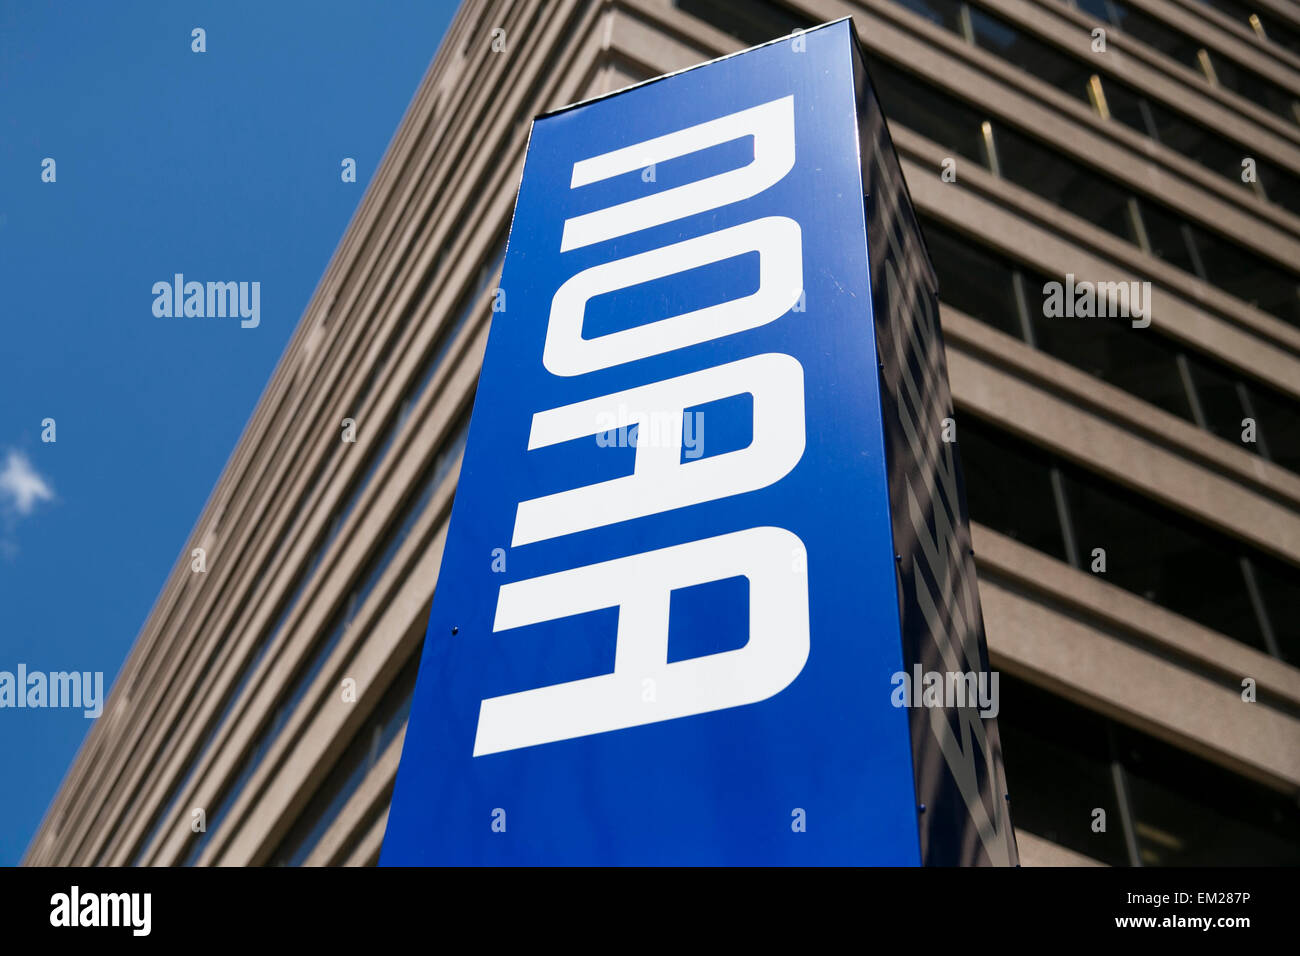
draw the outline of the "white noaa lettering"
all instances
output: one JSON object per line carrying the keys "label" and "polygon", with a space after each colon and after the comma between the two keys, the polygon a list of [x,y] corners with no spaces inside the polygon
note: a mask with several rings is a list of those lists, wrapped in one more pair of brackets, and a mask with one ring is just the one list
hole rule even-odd
{"label": "white noaa lettering", "polygon": [[[583,736],[755,703],[781,692],[802,670],[810,648],[806,574],[791,571],[791,555],[804,547],[791,531],[773,527],[758,527],[505,585],[500,589],[493,631],[502,631],[611,607],[619,608],[615,664],[613,673],[482,700],[473,755],[477,756]],[[673,590],[741,575],[748,579],[750,629],[747,643],[738,649],[667,663],[670,597]],[[654,700],[646,700],[641,690],[647,677],[655,683]]]}
{"label": "white noaa lettering", "polygon": [[[620,408],[632,409],[629,417],[637,423],[657,417],[674,425],[666,441],[637,443],[633,474],[521,502],[517,509],[512,546],[522,545],[767,487],[785,476],[801,458],[805,447],[803,369],[794,357],[771,352],[534,415],[528,446],[531,450],[601,433]],[[744,393],[753,395],[753,439],[746,448],[682,463],[685,409]]]}
{"label": "white noaa lettering", "polygon": [[[542,362],[553,375],[574,376],[671,351],[767,324],[785,314],[799,298],[802,285],[801,232],[797,223],[787,217],[767,217],[589,268],[567,280],[553,296]],[[643,323],[631,328],[588,339],[581,334],[587,305],[592,298],[756,251],[759,255],[759,287],[753,294],[678,315]]]}
{"label": "white noaa lettering", "polygon": [[785,176],[793,166],[795,157],[793,95],[574,163],[570,188],[575,189],[747,136],[754,137],[754,159],[743,167],[569,219],[565,222],[560,246],[563,252],[638,231],[745,199],[764,191]]}
{"label": "white noaa lettering", "polygon": [[[780,692],[802,672],[810,646],[806,572],[791,556],[806,554],[800,538],[784,528],[757,527],[508,584],[499,590],[494,631],[503,631],[611,607],[619,608],[614,672],[481,700],[474,746],[475,757],[760,702]],[[767,353],[534,414],[528,450],[606,432],[614,416],[671,423],[665,440],[638,444],[632,474],[518,503],[512,546],[523,545],[756,490],[783,479],[801,459],[805,446],[803,367],[792,355]],[[543,353],[543,367],[556,376],[579,376],[759,327],[782,317],[802,296],[802,233],[795,220],[771,215],[586,269],[562,283],[553,298]],[[570,219],[565,224],[560,251],[572,250],[755,196],[781,179],[795,164],[793,100],[790,96],[574,164],[572,189],[745,136],[753,136],[754,160],[744,167]],[[589,339],[581,335],[587,305],[591,298],[756,251],[759,255],[759,289],[751,295]],[[667,663],[671,592],[738,575],[749,581],[749,635],[742,648]],[[683,463],[683,419],[687,408],[745,393],[753,395],[752,443],[742,449]]]}

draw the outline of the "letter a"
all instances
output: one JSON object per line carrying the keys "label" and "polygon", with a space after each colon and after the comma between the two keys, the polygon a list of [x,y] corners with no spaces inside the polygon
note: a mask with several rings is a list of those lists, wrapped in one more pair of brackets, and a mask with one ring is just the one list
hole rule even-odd
{"label": "letter a", "polygon": [[[756,703],[780,693],[799,675],[810,653],[807,576],[790,570],[788,554],[803,543],[790,531],[773,527],[758,527],[513,583],[500,587],[493,631],[498,632],[612,607],[619,608],[614,672],[487,699],[481,703],[474,748],[475,757]],[[749,579],[748,641],[738,649],[667,663],[671,591],[741,575]],[[643,682],[649,677],[657,687],[653,700],[645,699]]]}
{"label": "letter a", "polygon": [[[782,353],[768,353],[535,414],[529,438],[529,451],[607,432],[611,418],[624,411],[630,424],[659,420],[669,424],[667,440],[638,442],[632,474],[523,501],[517,507],[512,546],[518,546],[763,488],[783,478],[801,458],[805,447],[803,368],[795,358]],[[752,441],[746,448],[682,462],[685,409],[745,393],[753,396]]]}

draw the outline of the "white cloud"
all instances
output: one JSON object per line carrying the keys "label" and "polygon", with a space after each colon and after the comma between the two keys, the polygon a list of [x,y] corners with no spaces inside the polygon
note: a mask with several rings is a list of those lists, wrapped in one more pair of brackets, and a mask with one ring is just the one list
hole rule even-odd
{"label": "white cloud", "polygon": [[24,454],[15,450],[9,450],[2,470],[0,468],[0,504],[12,509],[22,516],[30,514],[38,502],[53,500],[54,494],[48,482],[32,466]]}

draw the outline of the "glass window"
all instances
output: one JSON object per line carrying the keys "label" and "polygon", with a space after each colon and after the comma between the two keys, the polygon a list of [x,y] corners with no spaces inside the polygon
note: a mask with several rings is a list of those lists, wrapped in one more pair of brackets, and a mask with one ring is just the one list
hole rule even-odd
{"label": "glass window", "polygon": [[1060,52],[1002,19],[971,5],[970,14],[974,42],[1038,78],[1075,97],[1087,101],[1090,72],[1075,59]]}
{"label": "glass window", "polygon": [[1214,435],[1241,446],[1242,420],[1247,416],[1242,404],[1238,382],[1221,367],[1216,367],[1192,353],[1187,353],[1187,360],[1199,406],[1204,418],[1203,426]]}
{"label": "glass window", "polygon": [[359,728],[331,771],[271,857],[275,865],[301,866],[406,722],[410,710],[420,654],[418,647],[366,722]]}
{"label": "glass window", "polygon": [[673,0],[675,6],[684,12],[696,17],[749,45],[756,45],[791,34],[796,29],[804,29],[817,25],[817,21],[796,12],[773,0],[750,0],[742,5],[722,0]]}
{"label": "glass window", "polygon": [[1102,21],[1111,23],[1138,40],[1205,75],[1207,65],[1220,85],[1293,122],[1298,120],[1296,97],[1284,88],[1216,52],[1212,54],[1202,48],[1199,42],[1149,15],[1117,0],[1075,0],[1075,5]]}
{"label": "glass window", "polygon": [[929,219],[921,218],[921,224],[939,283],[939,294],[942,301],[979,320],[1017,338],[1022,338],[1018,308],[1013,285],[1014,271],[1009,263]]}
{"label": "glass window", "polygon": [[1103,579],[1235,639],[1267,652],[1260,625],[1252,604],[1239,561],[1242,547],[1217,535],[1202,526],[1182,518],[1149,499],[1124,490],[1084,469],[1068,466],[1061,469],[1074,530],[1085,567],[1091,567],[1093,548],[1104,548],[1107,566]]}
{"label": "glass window", "polygon": [[1260,26],[1267,40],[1285,48],[1296,54],[1300,54],[1300,30],[1284,25],[1279,18],[1271,16],[1259,20]]}
{"label": "glass window", "polygon": [[[1211,133],[1202,126],[1187,121],[1167,108],[1144,97],[1144,101],[1154,123],[1158,140],[1177,152],[1194,159],[1211,169],[1241,184],[1241,161],[1249,152]],[[1112,84],[1107,82],[1108,93]]]}
{"label": "glass window", "polygon": [[1248,401],[1257,424],[1259,435],[1269,458],[1279,465],[1300,473],[1300,413],[1294,400],[1261,385],[1250,383],[1246,387]]}
{"label": "glass window", "polygon": [[1185,221],[1169,212],[1162,206],[1143,201],[1140,205],[1141,218],[1150,254],[1200,278],[1205,278],[1199,261],[1192,245]]}
{"label": "glass window", "polygon": [[1251,566],[1264,608],[1270,622],[1281,660],[1300,667],[1300,570],[1270,557],[1255,554],[1251,559]]}
{"label": "glass window", "polygon": [[1003,432],[989,429],[969,415],[958,421],[957,443],[962,465],[971,520],[1062,560],[1066,559],[1064,540],[1052,487],[1048,459],[1036,448]]}
{"label": "glass window", "polygon": [[1107,111],[1111,117],[1139,132],[1150,137],[1160,139],[1157,125],[1148,100],[1134,89],[1107,76],[1102,82]]}
{"label": "glass window", "polygon": [[[1300,810],[1293,799],[1203,759],[1003,672],[998,683],[1001,702],[999,724],[1014,826],[1112,866],[1131,863],[1123,832],[1130,821],[1140,862],[1148,866],[1295,865],[1300,862]],[[1105,831],[1093,831],[1094,809],[1106,810]],[[1116,786],[1117,775],[1124,783],[1122,790]]]}
{"label": "glass window", "polygon": [[1138,40],[1200,72],[1199,54],[1201,47],[1199,43],[1150,16],[1117,0],[1103,0],[1107,15],[1103,16],[1090,9],[1094,15],[1111,23]]}
{"label": "glass window", "polygon": [[1194,420],[1187,392],[1179,371],[1176,352],[1165,339],[1147,328],[1133,328],[1128,320],[1094,317],[1048,317],[1041,310],[1031,311],[1035,342],[1038,348],[1101,380],[1124,390],[1186,420]]}
{"label": "glass window", "polygon": [[1293,122],[1297,121],[1295,96],[1280,86],[1216,53],[1212,60],[1215,73],[1220,85],[1267,109]]}
{"label": "glass window", "polygon": [[1273,164],[1252,155],[1253,151],[1230,141],[1142,95],[1133,88],[1117,80],[1107,78],[1102,82],[1108,113],[1118,121],[1157,140],[1172,149],[1245,188],[1253,190],[1254,184],[1242,181],[1243,159],[1255,158],[1257,180],[1269,200],[1300,215],[1300,180]]}
{"label": "glass window", "polygon": [[1116,725],[1116,750],[1123,765],[1139,855],[1144,866],[1293,865],[1300,863],[1300,818],[1294,802],[1280,794],[1246,780],[1229,771],[1122,725]]}
{"label": "glass window", "polygon": [[1237,2],[1237,0],[1201,0],[1201,2],[1212,9],[1216,9],[1244,25],[1248,26],[1252,11],[1251,7],[1246,4]]}
{"label": "glass window", "polygon": [[[1291,470],[1300,472],[1300,411],[1295,400],[1258,382],[1246,382],[1236,370],[1200,353],[1192,353],[1152,328],[1138,329],[1121,319],[1046,316],[1044,287],[1050,279],[1018,264],[928,217],[919,216],[939,282],[940,301],[1018,339],[1025,340],[1015,282],[1023,283],[1025,319],[1031,325],[1032,346],[1126,392]],[[1257,442],[1241,442],[1241,420],[1248,416],[1256,420]],[[1186,380],[1179,363],[1185,359],[1188,366]]]}
{"label": "glass window", "polygon": [[1005,178],[1131,242],[1137,242],[1129,209],[1129,193],[1103,177],[1063,157],[1060,153],[1000,123],[994,128],[1000,173]]}
{"label": "glass window", "polygon": [[963,31],[961,20],[961,8],[963,4],[958,0],[897,0],[901,5],[950,31],[961,35]]}
{"label": "glass window", "polygon": [[1249,252],[1198,227],[1190,226],[1189,231],[1210,282],[1232,295],[1258,308],[1290,323],[1300,325],[1300,290],[1295,277]]}
{"label": "glass window", "polygon": [[[1239,541],[1231,539],[1088,470],[1066,462],[970,415],[958,425],[958,442],[966,480],[971,519],[1063,560],[1068,560],[1051,475],[1058,476],[1081,568],[1092,569],[1097,547],[1105,551],[1104,580],[1266,653],[1274,653],[1264,632],[1267,626],[1285,654],[1295,654],[1298,643],[1295,621],[1300,619],[1300,572]],[[1262,610],[1253,598],[1248,578],[1251,567],[1262,598]]]}
{"label": "glass window", "polygon": [[912,75],[877,58],[867,69],[886,117],[969,159],[987,165],[982,129],[983,115],[973,108],[952,98]]}
{"label": "glass window", "polygon": [[1300,289],[1295,276],[1189,222],[1154,201],[1141,199],[1114,181],[1070,159],[1045,144],[1004,124],[991,125],[996,166],[991,162],[982,113],[920,79],[879,60],[870,69],[885,115],[946,147],[997,170],[998,174],[1068,211],[1146,249],[1150,253],[1292,324],[1300,325]]}
{"label": "glass window", "polygon": [[[1300,216],[1300,179],[1267,161],[1256,158],[1256,174],[1269,199]],[[1243,150],[1243,158],[1250,154]]]}
{"label": "glass window", "polygon": [[[973,42],[1059,89],[1088,102],[1093,65],[1065,51],[1061,51],[998,16],[957,0],[897,0],[902,6],[959,35],[966,35],[962,20],[963,5],[968,11]],[[1107,77],[1102,86],[1109,114],[1118,121],[1162,143],[1240,185],[1253,191],[1256,184],[1241,181],[1241,163],[1252,151],[1229,141],[1203,126],[1150,99],[1122,81]],[[1258,183],[1269,199],[1300,215],[1300,180],[1272,164],[1255,157]],[[1112,19],[1105,0],[1094,3],[1080,3],[1081,7],[1109,23]]]}
{"label": "glass window", "polygon": [[[1130,862],[1124,837],[1122,817],[1114,783],[1105,720],[1094,712],[1071,704],[1031,684],[1001,673],[999,679],[1000,711],[998,721],[1014,826],[1064,847],[1113,866],[1127,866]],[[1096,808],[1105,811],[1105,831],[1098,832],[1093,829]]]}
{"label": "glass window", "polygon": [[1107,0],[1062,0],[1067,4],[1072,3],[1080,9],[1090,14],[1103,22],[1110,22],[1111,16],[1108,6]]}

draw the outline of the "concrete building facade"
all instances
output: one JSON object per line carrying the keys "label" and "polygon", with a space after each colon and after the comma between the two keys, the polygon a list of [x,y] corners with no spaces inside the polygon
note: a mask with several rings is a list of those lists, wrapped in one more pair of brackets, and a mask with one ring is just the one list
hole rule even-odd
{"label": "concrete building facade", "polygon": [[[1022,863],[1135,865],[1300,862],[1300,31],[1300,10],[1283,0],[468,0],[462,5],[227,466],[25,858],[32,865],[367,865],[377,858],[528,133],[535,114],[846,15],[853,16],[936,266],[990,654],[1001,679],[1001,729]],[[191,571],[192,549],[205,549],[207,571]]]}

